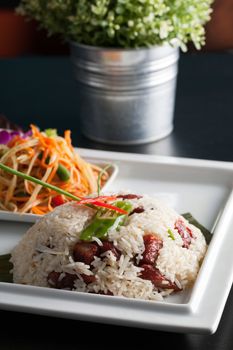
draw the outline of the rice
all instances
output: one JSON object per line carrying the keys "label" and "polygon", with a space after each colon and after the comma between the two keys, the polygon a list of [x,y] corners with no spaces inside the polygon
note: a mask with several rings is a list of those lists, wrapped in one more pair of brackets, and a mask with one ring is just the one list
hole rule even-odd
{"label": "rice", "polygon": [[[207,248],[204,236],[199,229],[189,223],[181,216],[158,199],[145,195],[141,197],[121,199],[131,203],[133,208],[132,215],[129,215],[123,225],[114,225],[108,230],[107,243],[111,248],[103,251],[104,241],[97,237],[93,237],[91,244],[96,250],[103,252],[95,255],[90,263],[83,261],[77,261],[74,257],[74,250],[77,244],[83,244],[80,238],[81,231],[91,223],[97,210],[73,202],[58,207],[42,218],[30,228],[12,252],[13,274],[14,283],[26,284],[38,286],[62,288],[80,292],[97,293],[150,300],[161,300],[172,292],[182,290],[190,286],[194,283]],[[145,261],[156,247],[157,251],[155,261]],[[151,240],[154,248],[150,251]]]}

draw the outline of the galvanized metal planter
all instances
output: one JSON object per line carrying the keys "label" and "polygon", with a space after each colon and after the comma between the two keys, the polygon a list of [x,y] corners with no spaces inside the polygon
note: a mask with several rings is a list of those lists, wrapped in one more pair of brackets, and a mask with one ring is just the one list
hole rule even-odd
{"label": "galvanized metal planter", "polygon": [[176,84],[177,71],[178,67],[179,50],[168,46],[138,49],[121,49],[101,48],[71,43],[71,58],[73,63],[75,78],[78,84],[77,97],[77,105],[82,124],[82,131],[84,135],[93,140],[110,144],[137,144],[150,142],[161,139],[171,133],[173,129],[173,120]]}

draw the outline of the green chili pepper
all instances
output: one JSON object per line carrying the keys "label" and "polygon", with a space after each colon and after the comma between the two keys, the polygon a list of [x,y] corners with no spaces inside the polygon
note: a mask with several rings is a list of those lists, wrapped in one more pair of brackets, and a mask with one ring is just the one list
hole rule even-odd
{"label": "green chili pepper", "polygon": [[[86,241],[91,241],[92,237],[96,237],[100,239],[106,238],[108,231],[113,225],[117,223],[117,227],[125,222],[125,220],[128,215],[124,215],[114,212],[111,210],[105,210],[102,209],[98,210],[93,221],[81,232],[80,239]],[[132,209],[132,204],[126,201],[119,201],[114,203],[113,204],[113,205],[124,210],[128,212],[129,214]]]}

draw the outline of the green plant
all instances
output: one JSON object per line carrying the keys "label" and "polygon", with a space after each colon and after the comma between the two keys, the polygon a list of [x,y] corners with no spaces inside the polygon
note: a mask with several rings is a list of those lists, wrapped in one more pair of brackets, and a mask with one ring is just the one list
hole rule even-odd
{"label": "green plant", "polygon": [[60,33],[63,38],[85,44],[97,46],[130,48],[135,47],[141,47],[159,45],[166,43],[175,44],[186,50],[186,44],[191,40],[198,49],[204,44],[205,34],[204,25],[210,18],[212,0],[48,0],[22,0],[18,9],[18,13],[37,20],[43,28],[47,29],[49,34]]}

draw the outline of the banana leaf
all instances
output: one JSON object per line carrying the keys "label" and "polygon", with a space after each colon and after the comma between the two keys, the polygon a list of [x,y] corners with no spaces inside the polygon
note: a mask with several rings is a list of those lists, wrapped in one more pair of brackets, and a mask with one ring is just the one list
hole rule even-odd
{"label": "banana leaf", "polygon": [[0,282],[5,282],[12,283],[13,281],[13,276],[11,272],[10,272],[13,267],[12,263],[10,261],[11,256],[10,254],[0,255]]}
{"label": "banana leaf", "polygon": [[201,230],[205,238],[207,244],[209,244],[212,238],[212,235],[210,231],[201,224],[193,217],[191,213],[185,213],[181,215],[191,224],[195,226]]}

